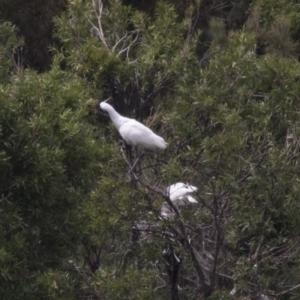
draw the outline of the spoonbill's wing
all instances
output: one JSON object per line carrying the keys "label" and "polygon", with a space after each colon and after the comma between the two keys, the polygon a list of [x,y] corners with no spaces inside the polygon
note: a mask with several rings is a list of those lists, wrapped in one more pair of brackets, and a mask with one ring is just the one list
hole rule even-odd
{"label": "spoonbill's wing", "polygon": [[146,126],[135,120],[131,119],[120,127],[119,131],[121,135],[125,140],[128,144],[141,146],[147,148],[153,148],[157,147],[158,148],[165,149],[167,145],[165,141]]}
{"label": "spoonbill's wing", "polygon": [[190,193],[195,192],[199,189],[197,187],[187,184],[185,186],[186,190]]}
{"label": "spoonbill's wing", "polygon": [[174,201],[185,194],[185,191],[181,188],[183,188],[185,184],[180,182],[179,182],[172,185],[171,185],[167,188],[167,192],[172,202],[173,201]]}
{"label": "spoonbill's wing", "polygon": [[173,184],[169,186],[168,186],[167,190],[169,194],[172,194],[173,193],[184,186],[185,184],[181,182],[179,182],[174,184]]}
{"label": "spoonbill's wing", "polygon": [[198,201],[196,199],[189,195],[185,196],[179,198],[172,202],[179,206],[185,206],[185,205],[198,203]]}
{"label": "spoonbill's wing", "polygon": [[187,196],[187,194],[197,191],[198,189],[197,187],[193,186],[179,182],[168,187],[167,191],[168,191],[170,198],[173,201],[175,201],[180,198],[183,197]]}
{"label": "spoonbill's wing", "polygon": [[192,196],[188,195],[187,198],[190,203],[198,203],[198,201],[194,198]]}
{"label": "spoonbill's wing", "polygon": [[149,129],[142,124],[132,119],[128,120],[128,121],[121,125],[119,131],[121,135],[129,145],[136,145],[140,143],[141,141],[145,140],[145,133],[147,133]]}

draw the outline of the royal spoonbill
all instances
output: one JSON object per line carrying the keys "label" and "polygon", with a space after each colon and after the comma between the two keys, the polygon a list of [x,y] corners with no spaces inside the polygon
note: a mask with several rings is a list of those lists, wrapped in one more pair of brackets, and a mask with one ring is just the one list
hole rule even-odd
{"label": "royal spoonbill", "polygon": [[111,105],[107,103],[110,98],[100,103],[100,108],[108,113],[112,121],[122,137],[128,145],[134,145],[137,156],[136,160],[132,166],[129,172],[130,173],[133,171],[139,160],[142,155],[139,152],[137,147],[140,146],[144,148],[154,148],[165,149],[167,146],[167,144],[163,138],[157,135],[150,129],[141,123],[133,119],[121,116]]}
{"label": "royal spoonbill", "polygon": [[[180,206],[184,206],[189,204],[197,203],[199,202],[190,195],[190,194],[197,191],[199,189],[198,188],[189,184],[181,183],[183,182],[179,182],[174,184],[167,187],[167,193],[170,199],[176,207],[177,208]],[[174,218],[175,214],[174,210],[173,210],[167,202],[163,202],[160,213],[160,216],[164,219],[170,219]]]}
{"label": "royal spoonbill", "polygon": [[169,196],[171,201],[179,206],[183,206],[188,204],[191,203],[197,203],[199,202],[190,195],[190,194],[197,191],[199,189],[198,188],[189,184],[181,183],[183,182],[179,182],[174,184],[167,187],[167,192]]}
{"label": "royal spoonbill", "polygon": [[121,116],[110,104],[106,103],[108,99],[100,103],[101,109],[107,112],[118,131],[128,145],[136,146],[140,146],[146,148],[155,148],[166,149],[167,145],[163,138],[157,135],[150,129],[141,123],[133,119]]}

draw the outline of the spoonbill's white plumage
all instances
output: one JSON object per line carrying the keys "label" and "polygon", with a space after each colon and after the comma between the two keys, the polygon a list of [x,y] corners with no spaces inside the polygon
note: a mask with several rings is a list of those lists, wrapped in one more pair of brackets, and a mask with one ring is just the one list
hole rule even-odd
{"label": "spoonbill's white plumage", "polygon": [[[190,194],[197,191],[199,189],[198,188],[189,184],[181,183],[183,182],[179,182],[174,184],[167,187],[167,193],[170,199],[176,207],[181,206],[185,206],[185,205],[198,203],[198,201],[193,197]],[[160,216],[164,219],[170,219],[174,218],[175,214],[174,210],[173,210],[167,202],[163,202],[160,212]]]}
{"label": "spoonbill's white plumage", "polygon": [[150,129],[141,123],[133,119],[121,116],[112,106],[105,102],[108,100],[99,103],[102,110],[107,111],[112,121],[119,132],[128,145],[136,146],[140,146],[146,148],[153,148],[166,149],[167,145],[163,138],[157,135]]}
{"label": "spoonbill's white plumage", "polygon": [[183,206],[188,204],[191,203],[197,203],[199,202],[190,195],[190,194],[197,191],[199,189],[198,188],[189,184],[181,183],[183,182],[179,182],[172,185],[171,185],[167,188],[167,192],[169,196],[171,201],[179,206]]}

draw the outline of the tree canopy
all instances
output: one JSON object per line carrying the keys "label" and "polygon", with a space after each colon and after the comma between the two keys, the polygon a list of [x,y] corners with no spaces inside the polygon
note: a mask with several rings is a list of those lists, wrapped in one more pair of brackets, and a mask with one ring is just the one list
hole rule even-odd
{"label": "tree canopy", "polygon": [[[140,1],[96,0],[52,1],[43,5],[31,0],[29,16],[41,12],[48,17],[34,20],[40,27],[36,33],[30,27],[30,18],[21,20],[20,7],[7,1],[1,3],[0,26],[0,189],[0,293],[3,299],[203,299],[298,299],[300,295],[300,235],[299,200],[300,192],[298,154],[300,142],[299,120],[300,102],[299,27],[300,5],[295,1]],[[112,104],[120,114],[140,121],[164,138],[169,145],[165,151],[142,150],[143,155],[133,172],[128,172],[137,154],[122,139],[106,113],[99,108],[99,102],[109,97],[113,99]],[[179,207],[171,201],[167,187],[177,182],[189,183],[199,189],[192,194],[199,203]],[[161,208],[168,208],[170,217],[162,217]],[[34,39],[40,39],[40,43],[31,48]]]}

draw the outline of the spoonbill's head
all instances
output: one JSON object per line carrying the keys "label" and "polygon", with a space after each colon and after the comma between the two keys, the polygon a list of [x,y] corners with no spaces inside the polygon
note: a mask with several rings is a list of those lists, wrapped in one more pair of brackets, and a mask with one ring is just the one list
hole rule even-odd
{"label": "spoonbill's head", "polygon": [[108,107],[112,107],[111,106],[110,102],[112,102],[112,97],[110,97],[100,103],[100,108],[103,110],[108,111],[106,110],[110,108]]}
{"label": "spoonbill's head", "polygon": [[110,97],[103,101],[104,102],[108,103],[107,102],[109,103],[110,100],[112,103],[113,98],[112,100],[112,97]]}

